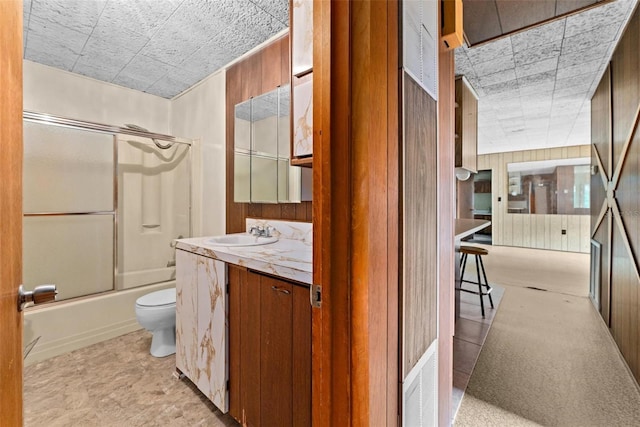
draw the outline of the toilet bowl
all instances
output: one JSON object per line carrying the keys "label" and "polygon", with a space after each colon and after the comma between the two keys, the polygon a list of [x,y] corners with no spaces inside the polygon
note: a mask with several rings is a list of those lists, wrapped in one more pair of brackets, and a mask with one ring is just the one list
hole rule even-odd
{"label": "toilet bowl", "polygon": [[176,299],[176,288],[169,288],[144,295],[136,300],[135,309],[136,317],[139,324],[152,333],[152,340],[150,352],[153,357],[164,357],[175,353]]}

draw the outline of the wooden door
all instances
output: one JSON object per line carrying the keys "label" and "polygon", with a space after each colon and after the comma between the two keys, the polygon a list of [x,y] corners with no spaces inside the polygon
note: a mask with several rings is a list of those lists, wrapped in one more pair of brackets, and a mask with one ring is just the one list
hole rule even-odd
{"label": "wooden door", "polygon": [[2,239],[0,246],[0,343],[0,388],[1,392],[0,405],[0,415],[3,426],[22,426],[22,314],[17,311],[17,291],[22,279],[22,158],[23,154],[22,141],[22,0],[2,0],[0,4],[0,235]]}

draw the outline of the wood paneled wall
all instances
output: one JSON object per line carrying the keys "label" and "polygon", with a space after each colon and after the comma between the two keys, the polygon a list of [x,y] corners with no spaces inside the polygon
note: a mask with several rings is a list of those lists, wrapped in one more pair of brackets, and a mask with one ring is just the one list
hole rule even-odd
{"label": "wood paneled wall", "polygon": [[403,133],[404,156],[403,163],[404,186],[403,201],[404,275],[402,284],[403,304],[403,377],[404,379],[437,336],[437,226],[437,186],[435,185],[437,173],[437,132],[436,101],[405,72],[403,83],[404,90],[403,109],[404,124]]}
{"label": "wood paneled wall", "polygon": [[269,44],[259,51],[245,58],[228,68],[226,73],[226,233],[232,233],[245,231],[245,221],[246,217],[308,221],[312,221],[312,202],[281,204],[234,203],[234,109],[235,105],[256,96],[273,90],[281,85],[289,83],[290,79],[289,58],[290,58],[289,35],[285,36]]}
{"label": "wood paneled wall", "polygon": [[637,7],[612,57],[609,70],[603,77],[592,100],[592,164],[598,165],[599,173],[592,181],[592,222],[593,238],[602,244],[601,313],[633,375],[640,381],[640,281],[638,252],[640,248],[640,198],[638,191],[640,184],[640,133],[638,127],[640,112],[640,74],[638,70],[640,62],[640,11]]}
{"label": "wood paneled wall", "polygon": [[398,42],[398,2],[342,2],[314,1],[314,283],[322,285],[322,309],[313,309],[313,425],[398,425],[398,342],[399,174],[398,121],[399,117]]}
{"label": "wood paneled wall", "polygon": [[455,71],[454,51],[446,49],[440,42],[438,65],[438,100],[437,107],[438,134],[437,147],[438,167],[437,184],[438,190],[437,203],[438,217],[437,221],[438,239],[437,261],[439,266],[438,273],[438,425],[443,426],[449,425],[452,415],[453,349],[453,338],[455,326],[455,295],[454,290],[456,262],[454,243],[455,189],[454,167],[455,151]]}
{"label": "wood paneled wall", "polygon": [[[478,170],[492,170],[492,241],[494,245],[523,247],[586,253],[590,252],[590,215],[565,215],[513,214],[507,213],[508,185],[507,163],[583,157],[589,157],[591,153],[589,145],[488,154],[478,156]],[[566,230],[566,234],[562,235],[562,230]]]}

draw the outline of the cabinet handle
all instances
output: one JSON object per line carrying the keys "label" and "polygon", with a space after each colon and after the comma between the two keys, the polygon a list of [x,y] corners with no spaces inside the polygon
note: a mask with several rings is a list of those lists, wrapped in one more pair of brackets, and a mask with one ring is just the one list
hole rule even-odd
{"label": "cabinet handle", "polygon": [[280,288],[276,286],[271,286],[271,289],[275,291],[283,293],[288,295],[292,292],[286,289]]}

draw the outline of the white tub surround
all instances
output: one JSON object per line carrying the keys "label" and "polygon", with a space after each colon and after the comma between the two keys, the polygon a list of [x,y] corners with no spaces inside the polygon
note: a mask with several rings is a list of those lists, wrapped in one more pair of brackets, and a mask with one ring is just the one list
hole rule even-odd
{"label": "white tub surround", "polygon": [[254,226],[272,227],[276,230],[272,233],[279,238],[277,242],[265,245],[228,247],[212,244],[210,236],[177,240],[177,248],[207,257],[287,279],[307,284],[312,284],[312,223],[248,219],[246,221],[247,230]]}

